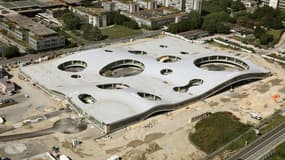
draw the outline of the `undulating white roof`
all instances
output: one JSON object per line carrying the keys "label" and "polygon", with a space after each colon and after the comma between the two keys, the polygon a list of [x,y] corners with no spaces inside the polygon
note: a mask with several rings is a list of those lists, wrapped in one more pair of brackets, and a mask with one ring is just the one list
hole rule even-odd
{"label": "undulating white roof", "polygon": [[[232,80],[237,81],[234,78],[244,75],[251,74],[264,74],[268,72],[260,67],[248,61],[232,55],[228,53],[220,53],[204,48],[198,44],[193,44],[177,38],[168,36],[150,40],[143,42],[135,42],[131,44],[118,47],[111,47],[81,51],[72,55],[34,65],[26,66],[21,69],[23,73],[30,77],[33,81],[38,83],[48,89],[59,92],[63,94],[90,116],[106,124],[110,124],[142,114],[158,106],[175,104],[190,100],[198,96],[205,94],[209,91],[220,85],[226,86],[225,82]],[[234,69],[218,71],[208,70],[198,66],[211,59],[211,58],[205,58],[201,64],[193,64],[198,58],[215,56],[225,57],[231,63],[222,63],[225,65],[236,63],[243,63],[243,69]],[[74,64],[79,63],[84,66],[82,71],[74,72],[61,70],[57,67],[67,61],[73,61]],[[142,72],[135,75],[124,77],[106,77],[101,74],[116,74],[122,70],[132,72],[134,67],[136,71],[141,69]],[[119,83],[128,86],[122,89],[103,89],[98,87],[98,85]],[[95,102],[87,103],[78,98],[83,94],[89,95],[95,98]],[[104,67],[116,61],[121,62],[109,67],[112,73],[108,72],[108,67],[106,73],[100,73]],[[162,69],[167,69],[173,71],[166,75],[161,74]],[[136,68],[125,61],[120,61],[126,59],[136,63]],[[128,51],[143,51],[147,54],[137,54],[131,53]],[[216,63],[220,64],[218,59],[212,58],[212,64]],[[170,62],[169,56],[173,56],[174,62]],[[143,94],[139,95],[138,92],[149,93],[150,95]],[[189,82],[193,85],[186,89]],[[167,57],[159,59],[162,55]],[[131,67],[125,70],[124,67]],[[71,78],[72,75],[77,78]]]}

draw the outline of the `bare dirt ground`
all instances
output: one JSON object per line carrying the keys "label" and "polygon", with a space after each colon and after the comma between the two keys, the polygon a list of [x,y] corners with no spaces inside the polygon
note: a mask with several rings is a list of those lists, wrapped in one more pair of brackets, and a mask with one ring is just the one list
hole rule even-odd
{"label": "bare dirt ground", "polygon": [[[22,154],[14,155],[14,157],[21,157],[30,156],[34,154],[49,151],[52,146],[59,146],[61,152],[69,156],[75,160],[104,160],[115,154],[123,157],[124,160],[179,160],[198,160],[204,157],[206,154],[198,150],[188,139],[188,135],[193,129],[194,123],[191,123],[191,118],[206,112],[228,111],[231,112],[241,119],[242,122],[254,124],[259,122],[249,117],[249,113],[254,112],[258,113],[263,117],[269,116],[277,110],[284,107],[284,101],[280,103],[273,100],[272,96],[278,94],[284,97],[285,93],[285,73],[283,68],[277,64],[269,63],[258,55],[242,53],[242,52],[231,51],[233,55],[239,53],[241,57],[248,59],[272,72],[272,76],[260,81],[253,82],[249,84],[234,88],[233,92],[227,91],[214,96],[183,107],[172,112],[156,116],[130,126],[117,132],[111,134],[109,138],[105,137],[98,139],[94,139],[95,135],[100,136],[98,129],[90,127],[85,131],[75,134],[68,135],[60,133],[56,133],[41,137],[18,141],[11,142],[0,145],[0,153],[5,155],[4,148],[7,144],[16,143],[27,143],[35,145],[39,142],[44,146],[39,149],[28,148],[29,152],[23,152]],[[35,98],[35,102],[36,106],[51,106],[49,107],[43,107],[43,111],[51,111],[56,109],[56,101],[51,104],[52,99],[46,99],[48,96],[42,93],[43,97]],[[49,126],[59,118],[55,118],[32,126],[34,130]],[[19,84],[25,88],[29,88],[36,94],[40,94],[38,89],[24,81],[19,81]],[[76,149],[72,149],[70,141],[74,138],[78,138],[83,142]],[[23,129],[12,132],[14,133],[24,132],[27,130]],[[220,48],[214,47],[215,50],[221,50]],[[68,117],[76,115],[66,115],[64,116]]]}

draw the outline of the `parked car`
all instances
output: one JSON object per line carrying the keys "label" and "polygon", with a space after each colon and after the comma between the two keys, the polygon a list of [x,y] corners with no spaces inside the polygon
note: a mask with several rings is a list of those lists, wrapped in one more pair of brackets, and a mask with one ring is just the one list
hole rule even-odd
{"label": "parked car", "polygon": [[263,119],[262,118],[262,117],[256,113],[252,112],[250,114],[251,118],[259,120]]}

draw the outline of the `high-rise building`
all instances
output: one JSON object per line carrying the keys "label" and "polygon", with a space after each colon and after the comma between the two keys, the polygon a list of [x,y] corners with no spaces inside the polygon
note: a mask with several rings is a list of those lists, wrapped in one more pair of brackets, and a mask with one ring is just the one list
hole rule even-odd
{"label": "high-rise building", "polygon": [[266,6],[273,7],[271,8],[276,8],[285,9],[285,0],[262,0],[263,4]]}
{"label": "high-rise building", "polygon": [[184,11],[189,13],[189,12],[193,11],[197,11],[197,12],[201,13],[202,1],[203,0],[166,0],[165,5],[166,3],[168,7],[169,6],[179,9],[180,11]]}
{"label": "high-rise building", "polygon": [[187,0],[193,3],[189,3],[192,4],[188,7],[186,2],[186,12],[190,12],[192,10],[197,11],[200,15],[202,8],[202,1],[204,0]]}

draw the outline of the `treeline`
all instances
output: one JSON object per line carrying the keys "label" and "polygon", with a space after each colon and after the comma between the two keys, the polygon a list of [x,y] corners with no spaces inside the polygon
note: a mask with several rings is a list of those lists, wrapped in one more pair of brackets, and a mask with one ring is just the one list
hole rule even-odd
{"label": "treeline", "polygon": [[136,21],[135,21],[124,15],[123,15],[116,11],[112,11],[114,12],[111,12],[109,17],[110,17],[109,23],[112,24],[122,25],[132,29],[140,29],[140,28]]}
{"label": "treeline", "polygon": [[4,57],[8,58],[19,57],[20,55],[19,49],[16,47],[18,46],[11,45],[4,47],[5,48],[1,51],[1,55],[2,57],[2,53]]}
{"label": "treeline", "polygon": [[[231,24],[236,24],[241,25],[248,28],[253,28],[251,29],[263,27],[274,29],[279,29],[283,28],[282,20],[285,20],[285,11],[268,7],[264,7],[258,8],[252,13],[247,13],[245,9],[246,9],[243,3],[239,0],[235,1],[231,0],[209,0],[207,1],[203,1],[201,17],[197,12],[191,12],[186,19],[183,20],[176,24],[170,24],[168,27],[168,31],[172,33],[177,33],[195,29],[203,29],[211,33],[229,33]],[[260,37],[263,39],[271,40],[270,36],[264,34]]]}
{"label": "treeline", "polygon": [[200,28],[202,24],[202,21],[199,14],[196,12],[190,12],[187,18],[175,24],[170,24],[168,27],[168,31],[172,33],[177,33],[186,31]]}
{"label": "treeline", "polygon": [[[62,14],[61,19],[63,20],[64,24],[64,29],[67,30],[76,30],[80,29],[83,33],[82,34],[83,38],[94,41],[102,40],[104,37],[101,32],[101,30],[97,27],[93,27],[92,25],[88,24],[82,24],[80,18],[73,13],[67,10]],[[108,25],[112,25],[113,24],[125,26],[132,29],[140,29],[140,28],[136,22],[125,16],[120,14],[119,12],[115,12],[115,11],[110,13],[108,21]]]}

